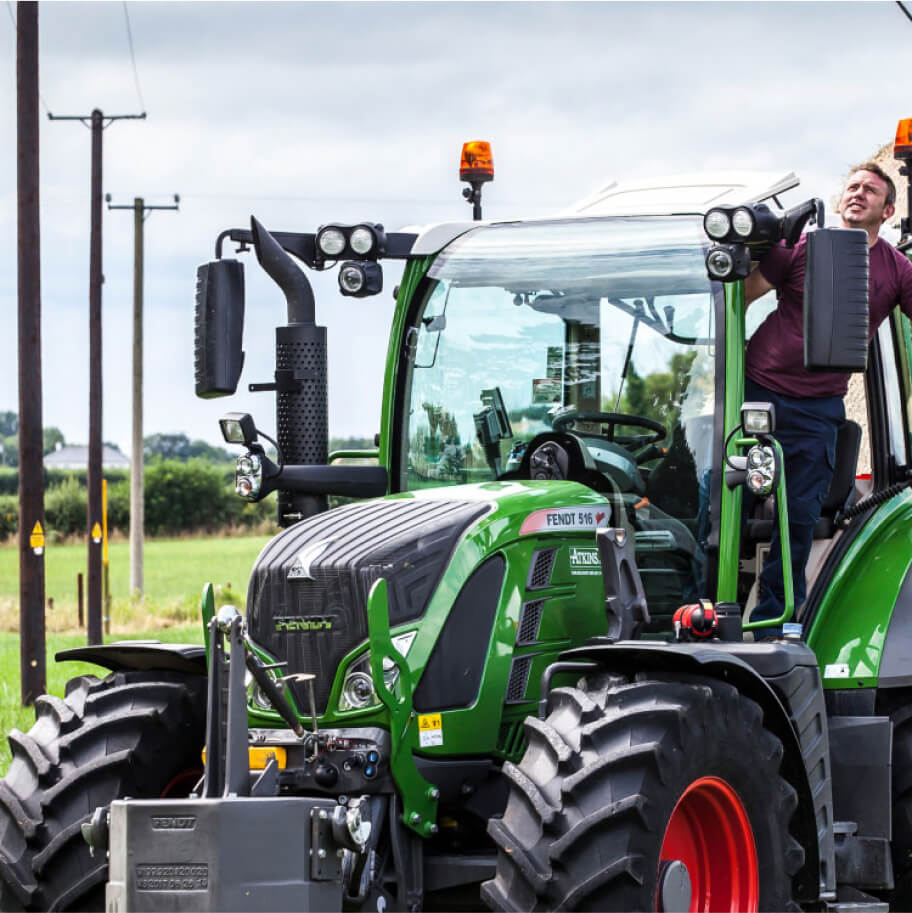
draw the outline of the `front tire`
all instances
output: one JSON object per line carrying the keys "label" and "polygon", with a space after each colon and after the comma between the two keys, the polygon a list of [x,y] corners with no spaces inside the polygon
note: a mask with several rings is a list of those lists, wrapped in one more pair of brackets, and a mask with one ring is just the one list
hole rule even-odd
{"label": "front tire", "polygon": [[482,898],[496,910],[792,910],[791,879],[803,863],[804,853],[787,828],[797,805],[797,794],[779,773],[784,747],[763,725],[761,707],[726,683],[707,677],[642,673],[634,677],[595,675],[582,679],[578,688],[557,688],[551,696],[552,711],[544,722],[531,718],[525,723],[529,746],[519,766],[503,765],[512,787],[504,817],[490,822],[489,832],[498,845],[497,875],[482,887]]}
{"label": "front tire", "polygon": [[36,722],[27,735],[15,729],[8,737],[13,756],[7,775],[0,782],[0,910],[31,910],[104,909],[104,889],[108,868],[104,853],[91,854],[80,829],[96,809],[124,796],[143,798],[187,794],[202,771],[201,756],[205,725],[206,678],[167,672],[118,672],[101,680],[89,675],[69,681],[64,700],[46,694],[35,701]]}

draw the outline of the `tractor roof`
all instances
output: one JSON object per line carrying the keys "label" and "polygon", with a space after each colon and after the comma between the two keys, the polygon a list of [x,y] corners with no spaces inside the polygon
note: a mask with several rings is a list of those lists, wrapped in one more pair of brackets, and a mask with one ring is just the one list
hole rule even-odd
{"label": "tractor roof", "polygon": [[[609,182],[594,193],[558,213],[559,218],[618,216],[702,214],[712,206],[762,202],[797,186],[800,181],[793,172],[738,170],[670,175],[649,179]],[[436,253],[461,234],[492,222],[486,221],[465,221],[433,224],[405,229],[418,232],[418,237],[411,251],[412,256],[423,256]]]}
{"label": "tractor roof", "polygon": [[797,186],[799,181],[793,172],[752,171],[742,170],[668,175],[650,179],[639,179],[620,182],[614,180],[561,212],[562,216],[596,216],[702,214],[712,206],[761,202]]}

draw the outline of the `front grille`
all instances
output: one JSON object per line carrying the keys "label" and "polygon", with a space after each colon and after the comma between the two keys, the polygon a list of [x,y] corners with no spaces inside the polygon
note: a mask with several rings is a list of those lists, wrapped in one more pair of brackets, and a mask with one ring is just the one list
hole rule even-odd
{"label": "front grille", "polygon": [[[294,525],[271,541],[259,556],[248,587],[247,613],[250,636],[280,662],[286,662],[285,674],[308,672],[317,676],[314,686],[318,714],[324,712],[334,676],[343,656],[368,637],[366,606],[370,588],[381,576],[387,579],[390,622],[392,626],[422,616],[462,532],[489,508],[487,503],[406,499],[359,502],[322,514]],[[307,687],[292,683],[291,692],[300,711],[308,710]]]}

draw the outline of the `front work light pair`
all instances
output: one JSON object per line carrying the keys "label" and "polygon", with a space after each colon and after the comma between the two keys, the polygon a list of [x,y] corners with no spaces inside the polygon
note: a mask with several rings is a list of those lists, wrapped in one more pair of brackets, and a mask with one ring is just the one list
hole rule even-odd
{"label": "front work light pair", "polygon": [[316,237],[316,248],[321,259],[332,260],[349,257],[376,259],[384,253],[386,236],[382,225],[363,223],[352,226],[333,224],[322,226],[318,231]]}

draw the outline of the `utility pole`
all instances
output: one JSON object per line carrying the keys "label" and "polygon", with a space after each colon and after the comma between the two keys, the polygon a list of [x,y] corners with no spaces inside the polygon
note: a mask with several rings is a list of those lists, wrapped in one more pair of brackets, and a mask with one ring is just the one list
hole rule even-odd
{"label": "utility pole", "polygon": [[49,112],[48,119],[80,121],[92,130],[91,159],[91,224],[90,247],[89,320],[89,433],[87,487],[87,525],[89,532],[87,567],[87,640],[90,645],[102,643],[102,563],[101,542],[102,414],[102,314],[101,310],[102,262],[102,130],[118,119],[145,119],[147,114],[106,116],[96,107],[89,116],[55,116]]}
{"label": "utility pole", "polygon": [[17,2],[17,118],[18,248],[19,516],[21,702],[28,705],[46,691],[45,596],[43,481],[42,386],[41,374],[39,164],[38,3]]}
{"label": "utility pole", "polygon": [[130,511],[130,594],[143,594],[144,491],[143,438],[143,289],[144,267],[144,229],[145,213],[154,210],[179,210],[179,195],[174,194],[174,205],[145,205],[143,198],[135,198],[132,206],[111,204],[111,195],[107,194],[105,198],[109,210],[132,210],[134,214],[134,278],[133,323],[132,418]]}

